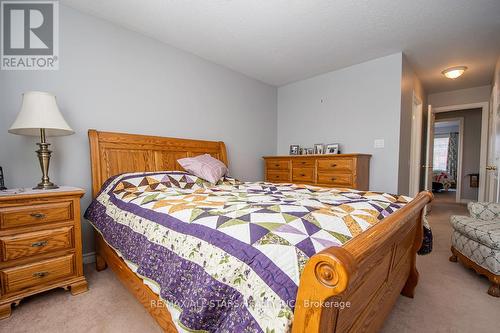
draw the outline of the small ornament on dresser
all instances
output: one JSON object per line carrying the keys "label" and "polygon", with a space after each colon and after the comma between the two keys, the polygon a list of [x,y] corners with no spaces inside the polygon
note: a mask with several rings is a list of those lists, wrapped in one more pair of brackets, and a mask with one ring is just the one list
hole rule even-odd
{"label": "small ornament on dresser", "polygon": [[315,154],[319,155],[324,154],[324,144],[315,144],[314,147],[314,154]]}
{"label": "small ornament on dresser", "polygon": [[290,145],[290,149],[289,154],[292,155],[299,155],[299,151],[300,149],[299,145]]}
{"label": "small ornament on dresser", "polygon": [[5,186],[3,170],[1,166],[0,167],[0,190],[3,191],[7,190],[7,188]]}

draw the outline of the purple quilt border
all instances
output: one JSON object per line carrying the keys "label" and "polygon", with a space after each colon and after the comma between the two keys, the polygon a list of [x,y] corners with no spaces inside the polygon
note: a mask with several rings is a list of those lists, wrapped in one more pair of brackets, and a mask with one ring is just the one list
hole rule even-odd
{"label": "purple quilt border", "polygon": [[[239,332],[247,331],[252,332],[264,332],[244,305],[243,295],[235,289],[216,280],[204,271],[203,267],[182,258],[165,247],[149,242],[145,236],[135,232],[127,226],[115,223],[111,217],[106,214],[106,208],[99,201],[93,201],[85,213],[85,218],[92,222],[95,228],[101,232],[104,238],[110,245],[119,250],[123,257],[139,266],[138,273],[156,282],[161,288],[161,297],[166,300],[175,304],[182,309],[179,321],[189,329],[215,331],[221,330]],[[221,304],[227,303],[228,299],[233,301],[234,307],[209,307],[210,302],[217,304],[218,300]]]}

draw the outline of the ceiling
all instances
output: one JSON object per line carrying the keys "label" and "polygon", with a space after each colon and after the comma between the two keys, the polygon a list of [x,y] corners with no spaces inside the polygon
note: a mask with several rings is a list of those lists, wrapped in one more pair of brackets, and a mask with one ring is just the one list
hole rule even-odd
{"label": "ceiling", "polygon": [[[494,0],[253,0],[106,0],[61,0],[61,2],[146,35],[267,83],[278,86],[401,51],[405,53],[428,93],[458,89],[489,84],[493,75],[494,65],[500,53],[500,0]],[[470,68],[461,78],[454,80],[445,79],[440,73],[445,67],[465,65]]]}

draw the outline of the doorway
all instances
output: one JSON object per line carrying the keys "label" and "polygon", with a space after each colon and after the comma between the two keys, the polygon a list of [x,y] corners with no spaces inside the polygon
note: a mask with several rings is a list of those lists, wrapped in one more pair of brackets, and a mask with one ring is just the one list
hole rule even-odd
{"label": "doorway", "polygon": [[[457,190],[456,198],[459,202],[478,201],[484,201],[486,160],[487,148],[488,103],[480,103],[476,104],[464,105],[437,108],[433,109],[431,119],[436,122],[444,121],[459,120],[463,117],[462,143],[461,154],[458,150],[456,160],[451,162],[457,164],[457,169],[456,173],[447,166],[445,171],[450,178],[451,182],[456,184]],[[434,185],[434,180],[437,175],[433,172],[444,168],[442,161],[436,160],[432,157],[431,161],[440,164],[437,166],[433,166],[429,171],[429,177]],[[453,139],[459,145],[460,137]],[[446,144],[446,139],[443,139],[439,142]],[[441,151],[441,160],[445,154]],[[434,149],[430,149],[431,153],[434,153]]]}
{"label": "doorway", "polygon": [[447,201],[461,202],[462,169],[464,126],[464,117],[452,118],[436,119],[434,126],[433,149],[433,161],[432,165],[433,169],[432,190],[435,194],[436,198],[446,198]]}

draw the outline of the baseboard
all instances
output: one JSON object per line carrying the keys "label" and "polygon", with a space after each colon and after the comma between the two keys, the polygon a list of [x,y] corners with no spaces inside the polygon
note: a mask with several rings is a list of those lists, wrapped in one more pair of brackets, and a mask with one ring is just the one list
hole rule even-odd
{"label": "baseboard", "polygon": [[95,252],[91,252],[83,254],[83,264],[88,264],[95,263]]}

